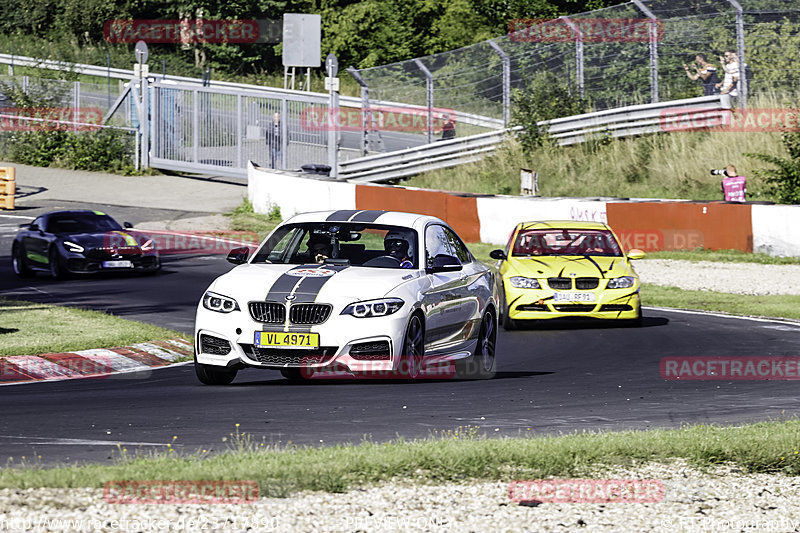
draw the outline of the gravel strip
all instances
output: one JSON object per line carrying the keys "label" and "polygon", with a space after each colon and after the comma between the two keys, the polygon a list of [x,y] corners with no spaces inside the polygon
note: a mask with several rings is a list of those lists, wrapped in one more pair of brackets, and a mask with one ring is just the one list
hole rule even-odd
{"label": "gravel strip", "polygon": [[521,505],[510,500],[507,482],[430,485],[401,481],[339,494],[303,492],[288,499],[262,498],[251,504],[231,505],[145,505],[104,503],[102,489],[0,489],[0,530],[71,531],[185,531],[199,529],[218,531],[330,531],[334,532],[379,531],[565,531],[581,529],[587,531],[800,531],[800,477],[760,474],[745,475],[736,467],[724,466],[703,473],[679,460],[667,465],[653,463],[636,468],[612,468],[591,476],[596,478],[659,480],[664,486],[664,498],[658,503],[548,503]]}
{"label": "gravel strip", "polygon": [[750,295],[800,294],[800,265],[777,265],[750,263],[730,263],[722,262],[649,259],[634,262],[635,268],[642,282],[665,286],[674,286],[686,290],[710,291]]}

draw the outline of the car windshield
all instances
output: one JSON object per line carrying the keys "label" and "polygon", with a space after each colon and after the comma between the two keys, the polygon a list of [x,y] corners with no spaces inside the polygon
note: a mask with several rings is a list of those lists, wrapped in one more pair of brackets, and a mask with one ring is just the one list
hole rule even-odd
{"label": "car windshield", "polygon": [[575,229],[559,229],[550,228],[539,230],[523,230],[518,233],[512,251],[512,256],[544,256],[577,255],[622,256],[622,252],[618,243],[612,233],[607,230]]}
{"label": "car windshield", "polygon": [[97,233],[122,230],[121,226],[112,218],[106,214],[84,213],[71,213],[67,214],[53,215],[48,219],[46,231],[49,233],[67,233],[71,234],[84,233]]}
{"label": "car windshield", "polygon": [[343,264],[375,268],[418,268],[417,245],[417,232],[410,228],[394,226],[369,224],[317,222],[309,223],[288,224],[277,228],[255,254],[251,263],[312,264],[316,263]]}

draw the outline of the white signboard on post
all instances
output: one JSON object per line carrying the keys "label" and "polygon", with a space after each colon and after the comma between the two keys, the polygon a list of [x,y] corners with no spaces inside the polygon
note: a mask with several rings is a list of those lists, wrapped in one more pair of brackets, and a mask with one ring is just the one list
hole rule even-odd
{"label": "white signboard on post", "polygon": [[283,53],[282,62],[284,67],[321,67],[321,16],[312,14],[283,14]]}

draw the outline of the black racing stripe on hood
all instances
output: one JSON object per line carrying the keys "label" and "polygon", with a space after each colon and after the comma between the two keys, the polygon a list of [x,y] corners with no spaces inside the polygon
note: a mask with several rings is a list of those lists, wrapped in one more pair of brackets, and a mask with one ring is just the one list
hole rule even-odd
{"label": "black racing stripe on hood", "polygon": [[[296,298],[292,303],[306,303],[315,302],[318,295],[322,288],[329,280],[335,276],[334,275],[322,277],[309,277],[303,279],[303,283],[299,286],[296,294]],[[327,265],[323,264],[318,267],[338,272],[348,268],[348,265]]]}
{"label": "black racing stripe on hood", "polygon": [[326,221],[337,222],[345,222],[349,220],[353,215],[357,214],[360,210],[337,210],[329,215],[326,219]]}
{"label": "black racing stripe on hood", "polygon": [[285,298],[302,278],[290,275],[288,272],[305,268],[313,268],[320,265],[315,264],[313,265],[298,265],[280,276],[273,284],[270,288],[266,297],[266,301],[275,301],[283,303]]}
{"label": "black racing stripe on hood", "polygon": [[[587,256],[583,256],[576,258],[566,258],[570,262],[579,262],[585,260],[590,262],[597,268],[601,275],[601,278],[605,278],[606,271],[602,270],[598,263],[595,262],[590,256],[586,255]],[[559,272],[559,277],[561,277],[561,273],[565,270],[563,268],[560,274]]]}
{"label": "black racing stripe on hood", "polygon": [[387,211],[381,210],[365,210],[358,213],[349,220],[355,222],[366,222],[368,223],[375,222],[375,220]]}

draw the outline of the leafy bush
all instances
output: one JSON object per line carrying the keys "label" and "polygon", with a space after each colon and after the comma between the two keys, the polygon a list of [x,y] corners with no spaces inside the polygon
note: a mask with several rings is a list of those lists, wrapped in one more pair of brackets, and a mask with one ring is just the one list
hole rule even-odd
{"label": "leafy bush", "polygon": [[756,174],[764,178],[769,188],[779,203],[792,204],[800,204],[800,132],[787,132],[782,135],[782,143],[789,157],[785,158],[764,154],[756,154],[750,153],[744,154],[773,165],[778,168],[768,169],[755,169]]}
{"label": "leafy bush", "polygon": [[525,90],[517,90],[512,93],[513,109],[511,122],[513,126],[522,126],[524,130],[519,136],[520,142],[524,152],[530,154],[547,142],[548,138],[547,128],[540,126],[538,122],[584,113],[587,107],[586,101],[576,94],[572,93],[567,85],[556,75],[548,71],[544,71],[536,74]]}

